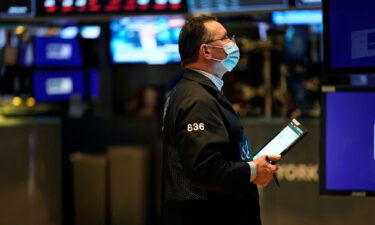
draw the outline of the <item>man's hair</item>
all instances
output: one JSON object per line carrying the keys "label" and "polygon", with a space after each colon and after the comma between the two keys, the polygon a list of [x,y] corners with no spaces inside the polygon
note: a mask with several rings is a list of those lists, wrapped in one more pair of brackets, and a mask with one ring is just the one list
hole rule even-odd
{"label": "man's hair", "polygon": [[201,15],[200,16],[192,17],[187,19],[180,33],[179,38],[179,51],[181,59],[182,66],[185,66],[196,61],[198,56],[199,49],[201,45],[210,39],[210,35],[204,24],[205,22],[212,21],[217,21],[217,18],[215,16]]}

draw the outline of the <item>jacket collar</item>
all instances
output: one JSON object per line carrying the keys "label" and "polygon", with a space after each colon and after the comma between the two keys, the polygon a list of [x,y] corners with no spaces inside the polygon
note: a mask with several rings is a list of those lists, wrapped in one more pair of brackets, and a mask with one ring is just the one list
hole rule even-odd
{"label": "jacket collar", "polygon": [[209,91],[215,95],[224,105],[234,113],[237,114],[234,110],[231,104],[227,98],[223,95],[222,91],[219,91],[213,83],[208,78],[201,74],[196,71],[189,69],[185,69],[185,72],[183,78],[197,82],[206,87],[208,87],[208,91]]}
{"label": "jacket collar", "polygon": [[215,90],[217,92],[219,92],[216,87],[214,83],[206,77],[198,72],[191,69],[185,69],[184,78],[190,80],[195,81],[203,85]]}

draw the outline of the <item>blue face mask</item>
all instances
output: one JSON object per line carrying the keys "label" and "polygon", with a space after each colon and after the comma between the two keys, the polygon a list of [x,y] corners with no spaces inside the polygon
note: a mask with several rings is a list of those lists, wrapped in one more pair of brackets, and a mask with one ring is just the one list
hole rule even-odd
{"label": "blue face mask", "polygon": [[223,46],[222,47],[220,46],[209,45],[209,46],[219,48],[223,48],[227,55],[226,59],[222,60],[211,58],[213,60],[221,62],[221,64],[225,69],[225,70],[229,71],[229,72],[233,70],[233,69],[237,64],[240,58],[240,52],[238,47],[234,41],[230,41],[232,42],[229,42]]}

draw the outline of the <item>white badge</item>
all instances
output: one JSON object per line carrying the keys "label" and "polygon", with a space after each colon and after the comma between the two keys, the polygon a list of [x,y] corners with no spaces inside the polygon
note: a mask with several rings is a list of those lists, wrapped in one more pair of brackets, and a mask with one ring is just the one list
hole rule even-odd
{"label": "white badge", "polygon": [[190,132],[201,130],[201,131],[205,130],[205,124],[203,123],[190,123],[192,124],[187,124],[187,131]]}

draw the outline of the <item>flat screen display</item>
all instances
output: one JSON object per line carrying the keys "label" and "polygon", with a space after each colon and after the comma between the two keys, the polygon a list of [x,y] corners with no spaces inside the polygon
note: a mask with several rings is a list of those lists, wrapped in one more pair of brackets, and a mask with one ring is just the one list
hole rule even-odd
{"label": "flat screen display", "polygon": [[36,71],[33,75],[33,90],[34,96],[37,102],[51,103],[54,102],[68,101],[71,97],[71,96],[76,95],[82,98],[85,94],[84,87],[84,76],[82,71],[78,70],[74,70],[70,71]]}
{"label": "flat screen display", "polygon": [[322,131],[321,172],[321,193],[327,193],[364,192],[375,193],[375,89],[358,89],[348,89],[329,91],[324,94],[324,103]]}
{"label": "flat screen display", "polygon": [[324,14],[325,64],[328,71],[353,72],[368,71],[375,72],[375,15],[374,11],[375,7],[375,1],[363,0],[351,1],[353,0],[328,0],[324,2]]}
{"label": "flat screen display", "polygon": [[0,7],[0,17],[30,17],[34,15],[35,13],[36,6],[35,4],[35,0],[1,0]]}
{"label": "flat screen display", "polygon": [[292,10],[290,11],[276,11],[272,12],[272,20],[274,24],[279,25],[303,25],[318,24],[322,24],[323,20],[322,10]]}
{"label": "flat screen display", "polygon": [[296,7],[302,8],[309,7],[321,7],[322,3],[322,0],[295,0],[295,3]]}
{"label": "flat screen display", "polygon": [[159,64],[163,64],[171,62],[179,62],[180,58],[178,50],[178,37],[184,23],[184,17],[179,15],[172,15],[168,16],[149,16],[127,17],[115,20],[110,24],[111,36],[110,46],[113,63],[136,63]]}
{"label": "flat screen display", "polygon": [[290,63],[305,63],[307,60],[309,53],[309,30],[308,26],[289,26],[286,31],[285,35],[284,44],[284,61]]}
{"label": "flat screen display", "polygon": [[100,90],[100,80],[99,73],[98,69],[91,69],[89,72],[89,94],[91,99],[97,99],[99,98]]}
{"label": "flat screen display", "polygon": [[232,1],[218,0],[206,1],[208,0],[188,0],[188,6],[189,12],[197,13],[198,12],[211,12],[215,13],[236,12],[251,11],[260,10],[283,9],[288,7],[288,0],[250,0],[252,1],[244,0],[236,0]]}
{"label": "flat screen display", "polygon": [[78,39],[75,38],[71,39],[66,39],[58,37],[36,37],[34,41],[34,62],[36,66],[46,67],[53,66],[80,66],[82,63],[82,58],[81,51]]}
{"label": "flat screen display", "polygon": [[42,5],[39,6],[44,14],[51,15],[57,14],[61,15],[74,14],[113,13],[128,13],[163,12],[186,12],[186,0],[119,0],[42,0]]}

